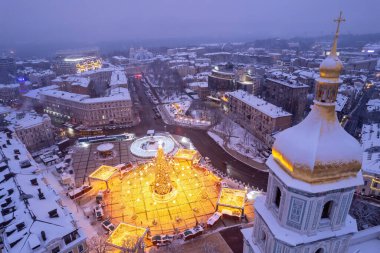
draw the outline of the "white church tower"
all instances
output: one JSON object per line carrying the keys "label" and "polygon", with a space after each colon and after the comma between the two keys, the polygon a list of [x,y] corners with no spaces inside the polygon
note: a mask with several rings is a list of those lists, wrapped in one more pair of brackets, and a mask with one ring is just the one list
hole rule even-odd
{"label": "white church tower", "polygon": [[336,53],[340,23],[344,21],[341,14],[337,20],[338,24],[333,45],[330,54],[320,65],[320,76],[316,81],[316,91],[314,104],[310,113],[301,123],[278,134],[272,149],[272,156],[268,159],[267,164],[270,169],[266,196],[258,197],[254,204],[255,211],[254,224],[253,228],[243,229],[244,241],[244,253],[342,253],[347,252],[350,239],[357,230],[356,222],[348,213],[356,186],[363,184],[362,175],[360,171],[362,150],[359,143],[342,128],[336,116],[335,105],[339,85],[341,81],[339,76],[343,66]]}

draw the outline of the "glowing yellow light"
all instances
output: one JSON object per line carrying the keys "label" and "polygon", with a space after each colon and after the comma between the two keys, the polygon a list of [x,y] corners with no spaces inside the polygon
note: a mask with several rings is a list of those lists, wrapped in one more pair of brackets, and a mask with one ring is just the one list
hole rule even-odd
{"label": "glowing yellow light", "polygon": [[291,163],[284,157],[283,156],[282,154],[273,148],[272,149],[272,154],[275,159],[276,160],[284,167],[290,171],[293,172],[293,167]]}

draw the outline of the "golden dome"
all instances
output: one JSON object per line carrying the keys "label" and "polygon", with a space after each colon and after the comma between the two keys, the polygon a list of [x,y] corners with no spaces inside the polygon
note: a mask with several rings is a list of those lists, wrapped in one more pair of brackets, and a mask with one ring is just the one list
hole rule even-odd
{"label": "golden dome", "polygon": [[335,110],[335,103],[340,81],[339,76],[343,66],[336,53],[339,24],[344,19],[340,16],[338,20],[338,26],[333,45],[330,54],[320,65],[320,76],[317,80],[315,101],[310,113],[301,123],[278,134],[272,148],[272,155],[274,159],[281,167],[286,172],[294,178],[313,184],[335,181],[350,177],[355,177],[361,168],[362,154],[361,146],[358,141],[345,131],[338,121]]}
{"label": "golden dome", "polygon": [[346,132],[341,126],[336,116],[335,110],[335,106],[320,106],[316,103],[307,117],[299,124],[283,131],[276,136],[276,140],[272,148],[272,154],[274,159],[282,168],[286,172],[294,178],[310,183],[319,183],[337,181],[344,178],[356,176],[361,167],[362,153],[360,143]]}
{"label": "golden dome", "polygon": [[343,65],[339,58],[335,55],[331,55],[331,53],[328,57],[323,60],[320,66],[320,76],[323,78],[338,78],[343,68]]}

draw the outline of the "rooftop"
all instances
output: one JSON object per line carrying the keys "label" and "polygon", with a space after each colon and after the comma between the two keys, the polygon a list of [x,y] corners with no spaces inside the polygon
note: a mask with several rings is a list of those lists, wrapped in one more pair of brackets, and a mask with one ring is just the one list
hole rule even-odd
{"label": "rooftop", "polygon": [[238,91],[230,92],[225,93],[230,96],[232,96],[241,101],[256,109],[269,116],[273,118],[289,116],[291,116],[291,114],[285,111],[280,107],[278,107],[266,101],[246,92],[242,90],[236,90]]}
{"label": "rooftop", "polygon": [[[20,142],[14,134],[10,139],[5,132],[0,132],[0,139],[2,143],[9,142],[0,148],[0,154],[2,158],[2,165],[6,167],[0,172],[1,184],[0,195],[8,197],[7,206],[2,209],[1,223],[6,225],[1,235],[4,241],[4,247],[3,252],[20,252],[27,253],[31,252],[38,253],[46,252],[48,246],[72,232],[75,241],[80,238],[84,239],[81,230],[77,227],[74,219],[68,211],[64,207],[59,204],[59,197],[49,185],[43,175],[39,173],[39,165],[33,160],[23,144]],[[65,244],[62,240],[60,244],[60,250],[64,251],[69,243]],[[19,153],[16,160],[15,149]]]}
{"label": "rooftop", "polygon": [[379,175],[380,173],[380,123],[375,123],[371,124],[364,124],[362,128],[361,136],[361,140],[363,151],[362,169],[364,172],[371,173]]}

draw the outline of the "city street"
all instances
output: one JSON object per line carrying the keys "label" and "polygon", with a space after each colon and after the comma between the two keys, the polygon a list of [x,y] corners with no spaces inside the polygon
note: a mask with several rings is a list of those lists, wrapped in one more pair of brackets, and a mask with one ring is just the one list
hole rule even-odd
{"label": "city street", "polygon": [[366,105],[371,97],[375,90],[373,86],[369,88],[364,88],[363,90],[363,94],[355,107],[349,115],[348,120],[344,127],[348,133],[349,133],[355,137],[357,137],[358,132],[356,131],[361,128],[363,121],[363,119],[366,115],[366,111],[367,107]]}
{"label": "city street", "polygon": [[[148,129],[152,129],[159,131],[166,131],[173,134],[185,136],[191,139],[192,142],[197,149],[202,155],[210,158],[214,167],[227,174],[227,167],[228,165],[230,175],[236,179],[262,189],[266,191],[268,173],[255,169],[237,160],[224,151],[224,150],[209,137],[206,130],[194,129],[172,125],[167,125],[160,119],[155,119],[155,114],[153,110],[153,104],[150,103],[144,92],[145,88],[140,82],[135,82],[136,94],[140,100],[139,111],[141,120],[140,124],[127,130],[138,135],[145,135]],[[106,132],[113,134],[122,131],[120,130],[111,130]],[[261,168],[265,165],[257,163],[258,168]]]}

